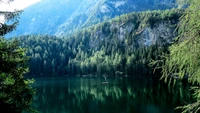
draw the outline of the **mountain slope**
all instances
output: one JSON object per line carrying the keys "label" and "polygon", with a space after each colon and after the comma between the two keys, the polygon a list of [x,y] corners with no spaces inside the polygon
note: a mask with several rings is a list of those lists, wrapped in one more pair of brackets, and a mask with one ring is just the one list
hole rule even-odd
{"label": "mountain slope", "polygon": [[54,34],[58,26],[64,22],[64,20],[69,19],[72,14],[79,6],[82,1],[83,0],[76,0],[76,2],[75,2],[71,0],[58,0],[60,1],[54,0],[42,0],[42,1],[35,4],[25,9],[23,13],[20,16],[21,18],[18,26],[16,31],[13,32],[13,35],[33,34]]}
{"label": "mountain slope", "polygon": [[152,73],[152,68],[148,65],[152,59],[157,60],[159,59],[159,55],[166,51],[166,48],[177,34],[174,30],[175,30],[178,20],[182,13],[182,11],[178,10],[169,10],[167,11],[156,11],[152,12],[132,13],[125,15],[120,16],[113,19],[88,28],[84,29],[77,33],[69,37],[65,37],[61,38],[50,36],[24,36],[18,39],[22,42],[22,47],[30,48],[29,49],[26,55],[31,56],[30,63],[30,75],[44,76],[48,75],[49,76],[72,75],[70,76],[81,75],[92,75],[103,76],[101,75],[110,76],[128,76],[141,75],[150,76]]}
{"label": "mountain slope", "polygon": [[61,35],[65,35],[70,34],[81,29],[100,22],[111,19],[111,18],[132,12],[142,11],[149,10],[154,10],[159,9],[163,10],[168,8],[172,8],[174,5],[174,1],[173,0],[166,2],[163,0],[157,0],[159,1],[153,0],[134,0],[136,1],[130,0],[99,0],[101,1],[96,1],[93,7],[87,7],[87,5],[83,4],[71,18],[61,25],[58,28],[56,35],[60,36]]}
{"label": "mountain slope", "polygon": [[18,27],[17,26],[17,30],[10,34],[9,36],[17,35],[32,34],[45,34],[61,36],[62,35],[69,35],[81,29],[112,18],[120,15],[136,11],[154,10],[159,9],[169,9],[173,7],[175,7],[174,0],[118,0],[75,0],[77,1],[71,0],[58,0],[60,1],[54,0],[42,0],[42,1],[29,7],[26,9],[24,11],[21,15],[20,23]]}

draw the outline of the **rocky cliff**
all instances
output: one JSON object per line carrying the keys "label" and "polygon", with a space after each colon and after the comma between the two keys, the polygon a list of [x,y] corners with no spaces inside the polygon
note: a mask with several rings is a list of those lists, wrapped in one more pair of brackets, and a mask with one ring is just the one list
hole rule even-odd
{"label": "rocky cliff", "polygon": [[[72,36],[60,38],[61,37],[54,37],[46,35],[32,36],[24,36],[18,39],[22,42],[22,47],[30,48],[29,49],[26,55],[31,56],[30,63],[30,74],[35,76],[57,76],[64,75],[79,76],[83,75],[100,76],[145,76],[153,76],[153,67],[149,67],[149,63],[153,60],[159,60],[159,56],[166,52],[168,47],[173,39],[177,36],[177,31],[175,31],[179,18],[183,11],[174,9],[173,10],[159,11],[155,11],[151,12],[149,11],[137,13],[132,13],[123,15],[115,18],[109,21],[104,22],[84,29],[78,32],[73,34]],[[160,75],[158,71],[158,76]]]}
{"label": "rocky cliff", "polygon": [[113,45],[115,42],[124,46],[125,47],[141,47],[153,45],[157,44],[162,46],[163,45],[170,44],[175,37],[177,36],[177,32],[175,31],[178,20],[182,12],[182,11],[173,9],[175,10],[160,11],[148,12],[134,13],[126,14],[109,21],[104,22],[100,24],[90,27],[79,32],[73,37],[73,35],[71,38],[77,37],[81,40],[88,38],[87,40],[89,41],[90,48],[94,48],[103,45],[101,44],[106,42],[104,41],[108,41],[107,44],[109,44]]}

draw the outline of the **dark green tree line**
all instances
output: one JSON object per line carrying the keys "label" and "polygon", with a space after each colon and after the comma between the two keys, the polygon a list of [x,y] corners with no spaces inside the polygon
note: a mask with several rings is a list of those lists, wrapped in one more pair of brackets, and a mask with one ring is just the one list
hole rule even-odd
{"label": "dark green tree line", "polygon": [[[67,38],[60,38],[52,36],[23,36],[19,38],[22,47],[28,48],[27,55],[32,57],[29,61],[30,72],[29,75],[34,76],[61,76],[65,75],[72,76],[79,76],[83,75],[100,76],[104,75],[109,76],[135,76],[133,75],[142,76],[147,76],[152,75],[152,68],[148,65],[152,59],[158,59],[160,55],[164,52],[169,44],[164,40],[166,39],[161,40],[162,36],[157,43],[152,45],[148,44],[144,46],[139,43],[140,34],[144,28],[149,26],[151,27],[155,26],[161,22],[168,22],[172,25],[172,29],[175,29],[176,23],[178,22],[178,18],[182,14],[182,10],[172,9],[174,10],[161,11],[134,13],[123,15],[112,20],[107,22],[104,22],[100,24],[83,30]],[[125,37],[120,39],[119,34],[121,31],[116,27],[112,27],[114,23],[118,23],[121,28],[126,24],[130,24],[135,27],[130,31],[125,32]]]}
{"label": "dark green tree line", "polygon": [[[112,20],[83,30],[67,38],[60,38],[52,36],[23,36],[19,38],[22,47],[28,48],[27,55],[32,57],[29,61],[30,72],[29,75],[34,76],[61,76],[65,75],[72,76],[79,76],[83,75],[100,76],[104,75],[109,76],[135,76],[133,75],[142,76],[147,76],[152,75],[152,68],[148,65],[152,59],[158,59],[161,54],[165,51],[167,46],[170,44],[166,42],[166,39],[159,39],[156,44],[148,44],[144,46],[139,43],[140,38],[140,34],[144,28],[150,26],[150,27],[155,26],[160,22],[170,22],[174,30],[176,25],[179,15],[181,15],[182,11],[174,9],[173,10],[161,11],[134,13],[123,15]],[[134,28],[130,31],[125,32],[123,39],[119,37],[120,30],[116,27],[112,27],[113,23],[117,23],[122,27],[126,24],[133,24]]]}

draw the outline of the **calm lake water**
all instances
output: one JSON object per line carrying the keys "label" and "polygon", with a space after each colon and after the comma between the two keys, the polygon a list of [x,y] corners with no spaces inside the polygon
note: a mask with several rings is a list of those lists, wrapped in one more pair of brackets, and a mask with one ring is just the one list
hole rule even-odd
{"label": "calm lake water", "polygon": [[175,107],[181,105],[186,102],[190,101],[191,96],[188,92],[189,87],[186,85],[179,84],[178,87],[168,88],[167,85],[155,78],[116,78],[118,79],[110,78],[105,80],[104,78],[73,78],[65,77],[51,78],[48,77],[44,78],[35,78],[36,82],[33,86],[38,90],[34,99],[33,107],[37,109],[41,113],[179,113],[180,111],[174,110]]}

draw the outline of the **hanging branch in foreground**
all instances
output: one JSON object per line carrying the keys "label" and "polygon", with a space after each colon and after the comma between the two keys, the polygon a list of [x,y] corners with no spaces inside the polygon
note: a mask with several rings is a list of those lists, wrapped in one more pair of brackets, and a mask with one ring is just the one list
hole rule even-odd
{"label": "hanging branch in foreground", "polygon": [[[168,80],[169,84],[170,84],[172,80],[176,83],[176,81],[185,78],[187,78],[189,82],[195,86],[197,87],[191,89],[194,90],[194,97],[197,101],[194,103],[179,107],[177,107],[183,109],[183,113],[193,112],[196,113],[200,110],[200,58],[200,9],[200,5],[199,0],[184,0],[185,3],[189,3],[189,5],[185,10],[185,14],[180,18],[180,22],[178,27],[178,31],[179,35],[176,39],[176,42],[169,47],[169,54],[165,54],[162,58],[164,58],[160,61],[156,61],[151,64],[161,63],[162,75],[161,79],[165,79],[166,83]],[[178,79],[173,79],[175,78],[180,78]]]}

